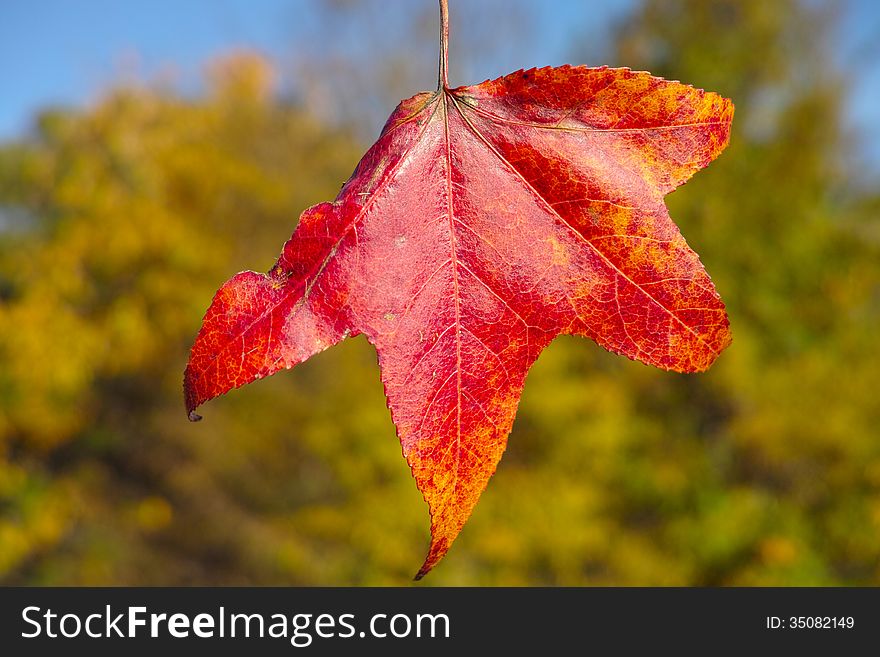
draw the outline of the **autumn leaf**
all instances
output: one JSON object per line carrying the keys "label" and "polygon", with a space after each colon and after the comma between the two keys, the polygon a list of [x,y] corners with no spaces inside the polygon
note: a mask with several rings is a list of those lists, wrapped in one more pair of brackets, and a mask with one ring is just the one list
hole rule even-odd
{"label": "autumn leaf", "polygon": [[444,556],[470,514],[504,452],[528,369],[557,334],[585,335],[611,351],[666,370],[693,372],[705,370],[731,341],[725,309],[707,273],[670,218],[662,198],[715,158],[727,144],[734,105],[716,94],[626,69],[561,66],[521,71],[481,84],[450,89],[447,83],[447,26],[445,2],[441,0],[441,64],[438,91],[418,94],[401,102],[334,202],[308,208],[270,273],[240,272],[220,288],[206,314],[185,372],[185,398],[191,420],[198,405],[227,391],[299,363],[347,337],[363,333],[376,348],[387,400],[406,459],[431,512],[431,544],[419,578]]}

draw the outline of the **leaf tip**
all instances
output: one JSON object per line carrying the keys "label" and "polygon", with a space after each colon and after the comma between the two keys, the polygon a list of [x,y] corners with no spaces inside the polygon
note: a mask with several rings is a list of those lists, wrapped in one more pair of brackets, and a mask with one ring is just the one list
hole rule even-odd
{"label": "leaf tip", "polygon": [[188,418],[190,422],[198,422],[202,420],[203,418],[202,416],[198,414],[193,410],[189,410],[188,413]]}

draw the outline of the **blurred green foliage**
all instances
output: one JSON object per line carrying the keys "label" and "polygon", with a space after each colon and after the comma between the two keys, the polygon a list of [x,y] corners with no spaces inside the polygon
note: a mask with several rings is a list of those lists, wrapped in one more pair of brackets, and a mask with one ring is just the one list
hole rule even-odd
{"label": "blurred green foliage", "polygon": [[[148,88],[115,89],[87,112],[44,112],[32,138],[0,148],[0,582],[8,584],[401,584],[410,581],[427,548],[428,513],[407,471],[383,397],[373,350],[362,338],[347,341],[293,369],[206,405],[202,424],[186,423],[180,380],[188,349],[215,288],[241,267],[268,270],[303,207],[335,196],[364,146],[274,93],[272,70],[256,56],[238,53],[214,64],[205,96],[191,100]],[[646,2],[619,28],[615,61],[732,96],[737,107],[731,146],[716,163],[668,198],[671,213],[703,260],[728,306],[735,342],[707,374],[686,376],[665,373],[608,354],[585,340],[559,337],[541,357],[529,377],[507,454],[460,539],[424,584],[717,585],[880,584],[880,427],[878,328],[880,316],[880,197],[849,183],[854,167],[841,121],[847,81],[829,65],[826,36],[833,17],[796,2],[680,2]]]}

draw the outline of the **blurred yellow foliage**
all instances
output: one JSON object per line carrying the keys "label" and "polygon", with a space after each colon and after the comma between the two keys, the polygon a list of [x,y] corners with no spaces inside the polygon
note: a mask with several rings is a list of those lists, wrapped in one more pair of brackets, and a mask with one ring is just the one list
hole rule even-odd
{"label": "blurred yellow foliage", "polygon": [[[361,337],[347,341],[295,368],[206,405],[202,424],[186,423],[181,392],[182,370],[200,319],[218,285],[239,269],[268,270],[303,208],[333,197],[353,168],[364,145],[278,95],[277,74],[253,53],[238,53],[211,66],[205,96],[188,100],[146,87],[114,89],[86,112],[44,112],[32,138],[0,148],[0,582],[12,584],[401,584],[409,582],[427,549],[428,515],[403,460],[381,389],[374,352]],[[880,407],[875,387],[880,369],[880,247],[876,194],[846,185],[849,156],[841,125],[843,82],[828,66],[818,35],[828,28],[800,3],[648,1],[616,35],[619,62],[722,92],[738,104],[731,146],[718,162],[668,198],[671,210],[728,303],[735,343],[705,375],[682,376],[660,372],[606,353],[584,340],[560,338],[542,355],[530,374],[506,456],[453,551],[423,584],[582,585],[880,584]]]}

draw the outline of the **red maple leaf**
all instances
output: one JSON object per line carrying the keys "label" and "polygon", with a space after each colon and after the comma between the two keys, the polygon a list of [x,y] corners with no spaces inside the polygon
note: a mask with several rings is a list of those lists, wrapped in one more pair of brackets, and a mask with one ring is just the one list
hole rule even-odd
{"label": "red maple leaf", "polygon": [[716,94],[630,70],[565,66],[521,71],[477,85],[449,89],[446,77],[446,1],[441,0],[441,74],[437,91],[419,94],[401,102],[334,202],[308,208],[269,275],[242,271],[221,287],[206,314],[185,372],[185,398],[191,420],[198,405],[231,389],[295,365],[346,337],[363,333],[376,348],[387,399],[404,454],[431,512],[431,545],[419,578],[442,558],[462,528],[502,456],[528,370],[545,346],[560,333],[586,336],[612,351],[670,371],[704,371],[731,341],[724,307],[708,275],[669,217],[663,197],[716,157],[727,144],[734,105]]}

